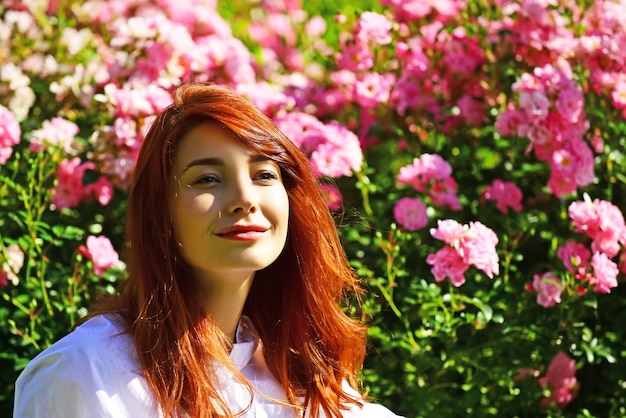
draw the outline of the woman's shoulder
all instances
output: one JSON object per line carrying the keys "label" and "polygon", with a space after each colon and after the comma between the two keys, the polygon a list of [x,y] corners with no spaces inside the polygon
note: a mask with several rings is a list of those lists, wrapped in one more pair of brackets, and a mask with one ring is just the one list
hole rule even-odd
{"label": "woman's shoulder", "polygon": [[43,351],[31,361],[17,379],[15,395],[15,417],[93,416],[93,412],[123,417],[132,416],[129,410],[143,410],[144,415],[153,403],[139,364],[132,339],[125,331],[125,326],[119,317],[112,315],[99,315],[86,321],[64,337]]}
{"label": "woman's shoulder", "polygon": [[112,314],[94,316],[86,321],[62,338],[44,350],[31,361],[25,371],[35,368],[41,368],[49,364],[66,364],[72,368],[84,369],[87,365],[94,366],[98,365],[117,368],[132,367],[136,360],[136,353],[132,339],[126,332],[126,328],[121,318]]}
{"label": "woman's shoulder", "polygon": [[[383,405],[365,401],[361,401],[359,406],[353,405],[343,413],[343,418],[404,418],[396,414]],[[343,387],[346,392],[356,398],[362,396],[346,382],[344,382]]]}
{"label": "woman's shoulder", "polygon": [[387,408],[382,405],[373,403],[365,403],[362,408],[358,409],[354,409],[348,412],[348,414],[344,415],[344,418],[404,418],[396,414]]}

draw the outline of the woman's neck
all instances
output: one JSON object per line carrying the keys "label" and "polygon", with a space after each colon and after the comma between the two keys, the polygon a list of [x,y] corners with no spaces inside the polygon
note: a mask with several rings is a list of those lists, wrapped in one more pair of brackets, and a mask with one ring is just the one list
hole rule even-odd
{"label": "woman's neck", "polygon": [[204,310],[212,319],[231,342],[235,342],[235,335],[241,314],[253,281],[253,275],[243,280],[235,280],[225,285],[223,281],[220,286],[210,286],[201,282],[200,290],[200,303]]}

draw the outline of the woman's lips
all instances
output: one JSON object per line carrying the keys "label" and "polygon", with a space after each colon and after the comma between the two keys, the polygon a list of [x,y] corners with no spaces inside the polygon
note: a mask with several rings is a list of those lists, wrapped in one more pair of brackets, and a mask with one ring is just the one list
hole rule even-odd
{"label": "woman's lips", "polygon": [[261,226],[255,225],[237,225],[229,227],[218,230],[215,234],[220,237],[226,239],[230,240],[243,241],[252,241],[257,240],[265,234],[269,228]]}
{"label": "woman's lips", "polygon": [[251,241],[256,240],[262,237],[265,231],[236,231],[224,234],[219,234],[220,237],[225,239],[241,241]]}

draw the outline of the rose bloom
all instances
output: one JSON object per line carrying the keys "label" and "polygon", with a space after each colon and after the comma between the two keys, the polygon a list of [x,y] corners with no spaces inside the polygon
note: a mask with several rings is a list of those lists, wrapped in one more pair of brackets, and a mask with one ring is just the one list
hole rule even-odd
{"label": "rose bloom", "polygon": [[522,123],[524,118],[524,114],[522,111],[512,108],[503,111],[499,114],[495,123],[495,128],[501,135],[506,136],[517,133],[518,128]]}
{"label": "rose bloom", "polygon": [[584,99],[583,94],[578,88],[567,88],[560,91],[556,103],[557,110],[566,121],[573,123],[577,123],[583,114],[584,108]]}
{"label": "rose bloom", "polygon": [[544,307],[551,307],[561,302],[561,293],[563,290],[563,285],[561,280],[552,273],[548,272],[549,273],[535,274],[533,278],[533,289],[537,291],[537,303]]}
{"label": "rose bloom", "polygon": [[378,45],[386,45],[392,42],[391,33],[393,25],[385,16],[374,12],[363,12],[357,21],[356,25],[357,37],[364,42],[371,42]]}
{"label": "rose bloom", "polygon": [[57,184],[54,190],[52,201],[56,208],[71,208],[77,206],[81,201],[84,195],[84,187],[82,182],[85,171],[95,169],[95,165],[91,160],[81,164],[80,158],[76,157],[75,158],[63,160],[59,165],[56,172]]}
{"label": "rose bloom", "polygon": [[434,204],[438,206],[446,206],[453,210],[460,210],[461,208],[457,194],[458,186],[456,180],[452,177],[448,177],[440,180],[432,180],[430,184],[429,196]]}
{"label": "rose bloom", "polygon": [[477,221],[475,222],[470,222],[468,233],[466,237],[461,244],[461,253],[465,261],[470,264],[483,271],[488,277],[493,278],[493,275],[499,273],[499,259],[495,248],[498,242],[498,237],[492,230],[481,223]]}
{"label": "rose bloom", "polygon": [[321,137],[320,132],[323,128],[323,123],[313,115],[302,112],[294,111],[277,117],[274,121],[278,128],[297,146],[302,148],[305,152],[316,147],[319,140],[311,141],[311,137],[317,138]]}
{"label": "rose bloom", "polygon": [[513,183],[497,179],[489,186],[488,186],[484,193],[484,197],[488,200],[496,202],[496,207],[503,213],[507,215],[509,208],[517,212],[521,211],[522,207],[522,200],[523,196],[521,190]]}
{"label": "rose bloom", "polygon": [[372,52],[365,43],[357,41],[356,43],[345,46],[340,54],[338,58],[338,64],[341,69],[353,71],[366,71],[372,68],[374,64],[374,57]]}
{"label": "rose bloom", "polygon": [[313,38],[320,37],[326,32],[327,26],[326,22],[323,17],[317,15],[312,17],[306,24],[305,27],[305,32],[309,37]]}
{"label": "rose bloom", "polygon": [[583,244],[571,241],[568,241],[565,245],[560,247],[557,251],[557,256],[561,259],[567,270],[574,273],[579,269],[585,269],[589,264],[589,260],[591,256],[590,250]]}
{"label": "rose bloom", "polygon": [[465,281],[464,273],[470,267],[453,247],[445,246],[435,253],[429,254],[426,260],[427,263],[433,266],[431,270],[437,282],[443,281],[446,277],[450,278],[452,284],[456,287],[461,286]]}
{"label": "rose bloom", "polygon": [[579,384],[575,376],[576,368],[575,361],[569,357],[565,352],[559,351],[555,356],[550,363],[546,372],[545,376],[539,379],[540,384],[548,387],[550,391],[549,397],[543,398],[539,404],[545,408],[551,405],[555,405],[560,408],[564,408],[576,397],[579,388]]}
{"label": "rose bloom", "polygon": [[404,167],[400,168],[397,179],[400,185],[405,185],[409,184],[417,191],[423,191],[428,184],[434,180],[444,180],[450,177],[452,173],[452,167],[440,155],[424,153],[418,158],[414,158],[413,163]]}
{"label": "rose bloom", "polygon": [[344,126],[334,121],[325,124],[321,125],[319,133],[319,142],[309,157],[312,165],[319,175],[333,177],[352,176],[352,171],[360,171],[363,160],[363,155],[358,136]]}
{"label": "rose bloom", "polygon": [[4,257],[2,252],[0,252],[0,261],[2,262],[0,268],[0,286],[6,286],[9,281],[14,285],[19,284],[19,278],[16,274],[22,268],[24,261],[24,254],[19,246],[15,244],[10,244],[5,248],[6,258]]}
{"label": "rose bloom", "polygon": [[618,207],[607,201],[596,199],[592,201],[590,197],[585,192],[583,201],[572,202],[568,208],[568,213],[577,232],[583,232],[593,240],[592,245],[592,250],[606,253],[611,258],[618,254],[621,245],[626,244],[626,226],[623,215]]}
{"label": "rose bloom", "polygon": [[31,142],[29,148],[31,151],[40,152],[46,149],[46,146],[55,146],[63,149],[66,154],[73,155],[77,154],[74,148],[74,138],[79,132],[78,126],[74,123],[68,120],[58,117],[42,122],[42,128],[31,132]]}
{"label": "rose bloom", "polygon": [[467,233],[468,227],[461,224],[455,220],[451,219],[437,220],[437,228],[431,228],[430,231],[431,235],[435,238],[443,241],[453,247],[458,248],[461,240]]}
{"label": "rose bloom", "polygon": [[395,83],[395,78],[393,74],[388,73],[384,74],[380,74],[376,72],[367,72],[357,79],[354,88],[354,100],[361,106],[367,108],[372,108],[382,103],[387,102],[390,96],[390,93]]}
{"label": "rose bloom", "polygon": [[21,130],[20,126],[14,114],[8,109],[1,105],[0,106],[0,164],[5,164],[12,154],[12,147],[20,142]]}
{"label": "rose bloom", "polygon": [[95,198],[102,206],[106,206],[111,200],[113,196],[114,190],[113,185],[105,176],[100,176],[96,181],[90,184],[86,185],[83,189],[83,193],[85,197],[90,199]]}
{"label": "rose bloom", "polygon": [[589,281],[595,286],[594,290],[599,293],[610,293],[610,289],[618,286],[617,277],[619,270],[617,264],[614,262],[604,253],[595,252],[592,257],[591,265],[592,265],[594,273],[593,278]]}
{"label": "rose bloom", "polygon": [[420,200],[416,198],[404,197],[397,201],[394,207],[394,217],[398,224],[407,230],[412,231],[418,230],[426,226],[428,219],[426,212],[426,205]]}
{"label": "rose bloom", "polygon": [[81,162],[80,158],[76,157],[70,160],[63,160],[59,165],[56,172],[57,182],[52,200],[52,202],[57,209],[77,207],[82,201],[96,199],[103,206],[109,203],[113,194],[113,185],[106,177],[101,176],[93,183],[86,185],[83,184],[83,178],[86,171],[96,169],[95,163],[92,161]]}
{"label": "rose bloom", "polygon": [[110,241],[106,236],[88,236],[86,243],[87,256],[92,260],[95,274],[102,275],[106,269],[114,266],[119,260],[119,256]]}
{"label": "rose bloom", "polygon": [[[478,222],[472,222],[468,225],[463,225],[452,219],[439,220],[437,228],[431,228],[430,233],[434,238],[444,241],[448,246],[443,248],[435,254],[430,254],[427,259],[428,264],[434,265],[433,273],[439,282],[448,275],[456,287],[464,282],[463,272],[471,265],[481,270],[491,278],[499,272],[499,260],[495,247],[498,242],[498,237],[491,229]],[[449,275],[447,270],[454,270],[456,275]],[[451,260],[443,260],[443,256],[450,256]],[[436,268],[439,273],[434,273]],[[457,255],[452,256],[453,252]],[[460,262],[455,261],[459,258]],[[447,248],[451,249],[443,251]]]}

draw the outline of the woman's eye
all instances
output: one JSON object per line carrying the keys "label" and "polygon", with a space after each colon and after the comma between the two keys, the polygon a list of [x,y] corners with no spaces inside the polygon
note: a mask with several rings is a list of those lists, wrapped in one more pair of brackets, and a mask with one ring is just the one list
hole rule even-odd
{"label": "woman's eye", "polygon": [[275,172],[269,171],[264,171],[259,174],[258,177],[260,180],[264,180],[268,181],[271,180],[275,180],[279,179],[279,177]]}
{"label": "woman's eye", "polygon": [[215,183],[219,181],[218,177],[214,175],[204,175],[200,177],[193,183],[198,184],[208,184]]}

